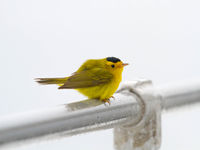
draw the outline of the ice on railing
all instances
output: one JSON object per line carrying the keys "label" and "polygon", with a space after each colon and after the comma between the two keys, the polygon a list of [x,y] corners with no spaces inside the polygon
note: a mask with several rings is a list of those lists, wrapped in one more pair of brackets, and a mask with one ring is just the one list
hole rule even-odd
{"label": "ice on railing", "polygon": [[126,84],[113,96],[116,98],[111,100],[111,105],[102,103],[101,101],[92,99],[58,106],[50,108],[6,116],[1,116],[0,121],[0,149],[17,143],[25,144],[25,141],[34,141],[38,139],[42,140],[70,136],[87,132],[114,128],[114,145],[117,150],[159,150],[161,139],[161,110],[170,110],[182,106],[195,103],[200,102],[200,81],[191,82],[177,86],[172,85],[154,88],[150,80],[138,80],[140,81],[129,82]]}

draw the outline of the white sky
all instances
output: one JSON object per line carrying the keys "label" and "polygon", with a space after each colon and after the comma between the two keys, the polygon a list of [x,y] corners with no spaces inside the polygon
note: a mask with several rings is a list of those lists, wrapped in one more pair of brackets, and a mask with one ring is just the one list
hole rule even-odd
{"label": "white sky", "polygon": [[[77,69],[84,60],[91,58],[101,58],[109,56],[115,56],[131,64],[125,70],[123,76],[124,81],[140,78],[144,78],[151,79],[155,85],[165,84],[165,83],[190,79],[199,78],[200,74],[200,21],[199,17],[200,11],[200,2],[197,0],[125,0],[83,0],[68,1],[64,0],[0,0],[0,77],[0,115],[26,111],[32,109],[56,105],[81,100],[85,97],[72,90],[57,90],[56,86],[40,86],[32,80],[37,77],[57,77],[69,75]],[[200,123],[199,119],[200,112],[199,107],[190,107],[181,111],[176,111],[163,115],[162,121],[163,126],[162,131],[163,137],[161,150],[170,150],[174,149],[189,150],[200,150],[199,136],[200,132],[199,129]],[[80,150],[84,149],[91,150],[113,149],[112,142],[112,130],[107,130],[68,138],[38,143],[24,147],[14,148],[17,150],[47,150],[61,149],[59,150],[73,149]]]}

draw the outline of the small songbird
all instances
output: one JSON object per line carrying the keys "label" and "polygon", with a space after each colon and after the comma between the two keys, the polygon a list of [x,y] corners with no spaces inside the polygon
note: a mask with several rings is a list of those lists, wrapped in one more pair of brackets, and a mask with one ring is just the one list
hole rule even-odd
{"label": "small songbird", "polygon": [[106,57],[108,58],[98,59],[90,59],[83,63],[79,69],[69,77],[57,78],[36,78],[36,82],[40,83],[41,84],[55,84],[59,85],[58,89],[75,89],[79,91],[81,93],[89,98],[94,99],[98,99],[109,103],[109,100],[117,89],[122,79],[122,73],[124,66],[128,65],[127,63],[123,63],[119,58],[113,57]]}

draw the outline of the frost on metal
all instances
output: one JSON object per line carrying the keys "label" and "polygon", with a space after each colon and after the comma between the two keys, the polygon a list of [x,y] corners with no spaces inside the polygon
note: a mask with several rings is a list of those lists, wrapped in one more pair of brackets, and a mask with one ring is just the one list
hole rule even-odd
{"label": "frost on metal", "polygon": [[161,140],[161,105],[160,96],[156,94],[153,90],[152,84],[151,81],[146,80],[141,81],[133,82],[124,85],[118,92],[122,93],[133,94],[137,96],[138,103],[140,104],[141,110],[141,116],[136,125],[129,122],[129,124],[117,127],[114,128],[114,145],[116,150],[158,150],[160,146]]}
{"label": "frost on metal", "polygon": [[[116,150],[159,150],[161,139],[161,127],[160,120],[161,110],[169,110],[182,106],[180,107],[190,104],[195,104],[200,101],[200,81],[192,82],[188,84],[182,84],[158,87],[156,89],[152,85],[151,81],[145,80],[138,80],[140,81],[130,82],[126,84],[113,96],[116,98],[111,100],[111,105],[105,104],[98,100],[91,99],[72,103],[64,105],[55,106],[27,112],[4,116],[1,116],[0,123],[0,148],[4,149],[8,146],[19,146],[15,144],[26,144],[28,141],[33,142],[36,140],[44,140],[63,137],[67,137],[88,132],[107,129],[114,128],[114,142]],[[156,90],[157,91],[162,96],[157,95]]]}

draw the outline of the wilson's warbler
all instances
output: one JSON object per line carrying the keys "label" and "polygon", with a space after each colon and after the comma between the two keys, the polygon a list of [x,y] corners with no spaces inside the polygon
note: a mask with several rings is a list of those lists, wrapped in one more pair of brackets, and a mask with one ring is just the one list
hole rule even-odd
{"label": "wilson's warbler", "polygon": [[83,63],[79,69],[74,73],[71,76],[62,78],[37,78],[36,81],[41,84],[55,84],[59,85],[59,89],[75,89],[79,91],[81,93],[89,98],[94,99],[99,99],[105,102],[109,103],[109,99],[117,89],[121,81],[122,77],[122,73],[124,66],[128,65],[127,63],[123,63],[119,58],[113,57],[106,57],[108,58],[100,59],[90,59]]}

